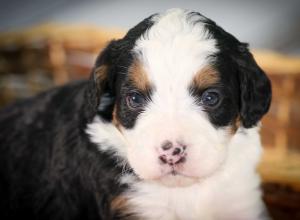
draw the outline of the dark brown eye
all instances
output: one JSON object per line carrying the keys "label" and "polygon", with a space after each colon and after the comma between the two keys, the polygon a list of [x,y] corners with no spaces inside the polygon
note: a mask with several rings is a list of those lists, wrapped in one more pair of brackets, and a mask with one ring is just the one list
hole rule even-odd
{"label": "dark brown eye", "polygon": [[221,100],[220,95],[218,91],[214,89],[209,89],[205,91],[204,91],[201,97],[201,103],[206,106],[211,107],[215,107],[219,104]]}
{"label": "dark brown eye", "polygon": [[132,92],[132,93],[127,94],[126,99],[127,104],[130,108],[134,109],[138,109],[144,106],[145,102],[145,100],[144,96],[136,92]]}

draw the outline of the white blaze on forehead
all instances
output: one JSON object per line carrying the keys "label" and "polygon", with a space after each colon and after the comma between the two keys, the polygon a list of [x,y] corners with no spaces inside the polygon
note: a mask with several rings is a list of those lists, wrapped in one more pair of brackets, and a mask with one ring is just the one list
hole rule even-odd
{"label": "white blaze on forehead", "polygon": [[190,11],[179,9],[172,9],[162,14],[158,15],[153,18],[154,23],[147,33],[138,40],[134,49],[137,53],[147,73],[152,84],[158,91],[162,88],[168,87],[172,88],[174,87],[178,90],[183,89],[187,89],[197,71],[209,64],[209,56],[217,52],[216,41],[210,35],[203,22],[200,21],[206,19],[196,14],[191,16]]}

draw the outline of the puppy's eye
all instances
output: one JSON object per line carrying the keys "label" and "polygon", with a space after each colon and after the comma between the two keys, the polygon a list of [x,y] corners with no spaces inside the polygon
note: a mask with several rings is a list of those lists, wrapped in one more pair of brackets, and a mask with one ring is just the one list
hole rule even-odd
{"label": "puppy's eye", "polygon": [[205,91],[204,91],[201,97],[201,103],[206,106],[209,107],[215,107],[219,105],[217,104],[219,104],[221,100],[219,91],[213,89],[209,89]]}
{"label": "puppy's eye", "polygon": [[127,94],[126,98],[126,102],[128,106],[129,107],[133,109],[138,109],[144,106],[145,100],[144,96],[136,92],[132,92],[132,93]]}

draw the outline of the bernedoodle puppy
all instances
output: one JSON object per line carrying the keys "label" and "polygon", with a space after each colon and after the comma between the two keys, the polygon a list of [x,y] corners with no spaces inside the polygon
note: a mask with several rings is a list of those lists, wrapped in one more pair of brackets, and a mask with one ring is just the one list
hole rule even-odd
{"label": "bernedoodle puppy", "polygon": [[128,31],[125,38],[111,41],[98,57],[89,80],[74,83],[45,92],[37,96],[2,109],[0,115],[0,219],[49,219],[54,220],[91,219],[212,220],[259,220],[268,218],[261,198],[260,181],[256,169],[262,150],[259,133],[260,118],[268,111],[271,99],[271,84],[265,73],[259,68],[245,43],[241,43],[211,20],[196,12],[178,9],[174,9],[150,16]]}

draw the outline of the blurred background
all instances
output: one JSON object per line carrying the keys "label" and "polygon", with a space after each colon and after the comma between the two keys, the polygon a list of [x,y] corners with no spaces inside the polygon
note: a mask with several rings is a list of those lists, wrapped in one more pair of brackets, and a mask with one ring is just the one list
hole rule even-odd
{"label": "blurred background", "polygon": [[0,0],[0,108],[17,100],[28,97],[57,85],[61,85],[73,80],[88,78],[96,56],[110,39],[121,38],[127,30],[149,15],[157,12],[161,12],[167,9],[177,7],[196,10],[215,21],[222,27],[242,41],[250,43],[250,47],[258,63],[267,73],[273,83],[273,101],[269,114],[263,119],[261,132],[265,151],[263,159],[258,169],[262,176],[264,192],[264,198],[271,214],[274,219],[300,219],[300,0],[229,0],[225,1],[209,0],[160,1],[150,0],[110,0],[105,1],[97,0]]}

